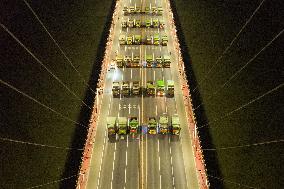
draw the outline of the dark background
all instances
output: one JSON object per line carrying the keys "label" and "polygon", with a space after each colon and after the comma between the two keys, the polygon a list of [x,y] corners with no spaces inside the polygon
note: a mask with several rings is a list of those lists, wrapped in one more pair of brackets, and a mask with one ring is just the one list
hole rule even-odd
{"label": "dark background", "polygon": [[[284,83],[284,68],[283,64],[284,46],[284,33],[279,37],[250,63],[233,79],[224,87],[220,89],[222,85],[252,58],[284,28],[284,1],[274,0],[266,0],[250,22],[229,50],[212,69],[211,73],[207,74],[214,64],[261,2],[260,0],[171,0],[173,6],[184,58],[191,91],[198,87],[192,94],[193,102],[198,123],[203,149],[216,147],[217,151],[204,151],[208,173],[212,188],[247,188],[252,187],[257,188],[278,189],[283,188],[283,142],[264,145],[230,149],[218,150],[218,148],[243,145],[283,139],[284,133],[283,125],[284,121],[284,91],[283,87],[264,97],[225,117],[224,116],[279,85]],[[197,109],[200,103],[204,104]],[[219,92],[212,96],[217,91]]]}

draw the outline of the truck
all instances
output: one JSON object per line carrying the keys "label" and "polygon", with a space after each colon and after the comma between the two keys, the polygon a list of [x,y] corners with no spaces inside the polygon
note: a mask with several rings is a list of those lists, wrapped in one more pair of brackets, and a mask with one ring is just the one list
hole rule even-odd
{"label": "truck", "polygon": [[135,12],[135,7],[134,6],[130,6],[129,9],[130,14],[136,13]]}
{"label": "truck", "polygon": [[168,68],[170,68],[171,60],[170,61],[170,56],[168,55],[164,55],[163,58],[163,67]]}
{"label": "truck", "polygon": [[181,130],[179,117],[178,116],[177,114],[176,114],[172,116],[171,123],[171,133],[174,135],[180,135],[180,130]]}
{"label": "truck", "polygon": [[146,28],[150,28],[152,26],[151,19],[147,19],[145,23]]}
{"label": "truck", "polygon": [[117,67],[121,68],[124,67],[123,56],[121,55],[116,55],[115,61],[116,60]]}
{"label": "truck", "polygon": [[124,6],[123,11],[124,15],[128,15],[129,13],[128,7],[126,6]]}
{"label": "truck", "polygon": [[159,20],[157,19],[153,19],[153,26],[154,28],[158,28],[159,26]]}
{"label": "truck", "polygon": [[135,95],[140,95],[140,90],[141,90],[140,86],[140,82],[138,81],[133,81],[132,86],[132,94]]}
{"label": "truck", "polygon": [[163,65],[163,61],[162,56],[158,56],[157,58],[156,56],[156,67],[157,67],[161,68]]}
{"label": "truck", "polygon": [[140,6],[136,6],[135,11],[135,12],[139,14],[140,12],[141,14],[141,7]]}
{"label": "truck", "polygon": [[133,36],[127,36],[127,45],[132,45],[133,43]]}
{"label": "truck", "polygon": [[168,96],[173,97],[174,95],[174,81],[172,80],[167,80],[167,92]]}
{"label": "truck", "polygon": [[125,55],[124,58],[124,63],[126,67],[131,67],[132,61],[132,60],[131,56]]}
{"label": "truck", "polygon": [[146,67],[148,67],[148,68],[153,66],[153,55],[146,55],[146,63],[147,63]]}
{"label": "truck", "polygon": [[118,82],[113,82],[112,92],[114,97],[117,96],[121,95],[120,94],[120,83]]}
{"label": "truck", "polygon": [[121,45],[125,45],[126,43],[126,36],[124,35],[120,35],[119,38],[119,44]]}
{"label": "truck", "polygon": [[159,26],[161,29],[165,28],[165,22],[163,20],[159,20]]}
{"label": "truck", "polygon": [[118,117],[117,121],[118,119],[117,127],[118,125],[118,131],[117,131],[119,135],[123,135],[124,133],[124,135],[128,133],[128,128],[127,130],[128,125],[127,127],[128,122],[127,117]]}
{"label": "truck", "polygon": [[141,26],[141,20],[137,19],[136,21],[135,19],[135,27],[140,28]]}
{"label": "truck", "polygon": [[166,113],[165,113],[159,117],[159,125],[160,133],[163,134],[167,134],[169,131],[169,122],[168,117]]}
{"label": "truck", "polygon": [[131,66],[132,67],[137,67],[135,68],[140,67],[140,56],[134,56]]}
{"label": "truck", "polygon": [[147,81],[146,86],[146,92],[148,96],[155,96],[155,85],[153,81]]}
{"label": "truck", "polygon": [[156,85],[157,83],[156,87],[157,86],[156,90],[157,96],[163,96],[165,93],[165,87],[164,80],[157,80],[157,81]]}
{"label": "truck", "polygon": [[153,6],[152,9],[152,14],[157,14],[158,12],[158,11],[157,7]]}
{"label": "truck", "polygon": [[134,44],[136,45],[140,45],[141,43],[141,35],[135,35],[134,38]]}
{"label": "truck", "polygon": [[148,45],[152,45],[153,44],[152,40],[152,36],[151,35],[147,35],[146,40],[146,44]]}
{"label": "truck", "polygon": [[154,34],[154,45],[159,45],[160,43],[160,38],[159,34]]}
{"label": "truck", "polygon": [[128,120],[128,125],[130,134],[138,134],[139,129],[139,125],[138,118],[136,117],[129,117]]}
{"label": "truck", "polygon": [[123,81],[122,86],[122,92],[121,92],[123,96],[129,96],[130,94],[130,82],[128,81]]}
{"label": "truck", "polygon": [[134,20],[132,19],[128,19],[128,24],[127,22],[128,27],[133,28],[134,26]]}
{"label": "truck", "polygon": [[148,128],[147,129],[149,134],[157,134],[157,122],[155,117],[149,117],[148,120]]}
{"label": "truck", "polygon": [[168,39],[167,35],[163,35],[162,38],[162,44],[163,46],[167,46],[168,40]]}
{"label": "truck", "polygon": [[127,28],[127,21],[123,20],[122,23],[122,28]]}
{"label": "truck", "polygon": [[163,8],[162,7],[158,7],[157,12],[158,15],[162,15],[163,13]]}
{"label": "truck", "polygon": [[151,7],[147,6],[145,8],[145,13],[148,14],[150,13],[150,8]]}
{"label": "truck", "polygon": [[117,127],[116,123],[117,125],[117,118],[115,117],[107,117],[107,124],[108,136],[111,137],[109,136],[114,136],[116,133]]}

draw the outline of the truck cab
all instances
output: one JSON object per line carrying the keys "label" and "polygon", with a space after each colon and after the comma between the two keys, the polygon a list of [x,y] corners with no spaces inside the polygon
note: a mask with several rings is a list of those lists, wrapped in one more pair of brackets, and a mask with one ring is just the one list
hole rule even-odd
{"label": "truck cab", "polygon": [[141,35],[135,35],[134,38],[134,44],[136,45],[140,45],[141,43]]}
{"label": "truck cab", "polygon": [[116,55],[115,61],[116,60],[117,67],[122,68],[120,67],[124,67],[123,58],[123,56],[121,55]]}
{"label": "truck cab", "polygon": [[153,81],[147,81],[146,86],[146,92],[148,96],[155,96],[155,85]]}
{"label": "truck cab", "polygon": [[163,35],[162,38],[162,44],[163,46],[167,46],[168,40],[168,39],[167,35]]}
{"label": "truck cab", "polygon": [[157,134],[157,122],[155,117],[149,117],[148,120],[148,128],[147,129],[149,134]]}
{"label": "truck cab", "polygon": [[129,96],[130,94],[130,85],[129,81],[123,81],[122,86],[122,95],[125,96]]}
{"label": "truck cab", "polygon": [[119,44],[121,45],[125,45],[126,43],[126,36],[124,35],[120,35],[119,38]]}
{"label": "truck cab", "polygon": [[125,55],[124,58],[124,63],[126,67],[131,67],[132,61],[132,60],[131,56]]}
{"label": "truck cab", "polygon": [[139,125],[138,118],[136,117],[129,117],[128,120],[128,125],[130,134],[138,134],[139,129]]}
{"label": "truck cab", "polygon": [[157,12],[158,15],[162,15],[163,13],[163,8],[162,7],[158,7]]}
{"label": "truck cab", "polygon": [[120,94],[120,83],[118,82],[113,82],[113,85],[112,90],[113,96],[119,96]]}
{"label": "truck cab", "polygon": [[163,60],[163,67],[168,68],[170,68],[171,60],[170,61],[170,56],[168,55],[164,55]]}
{"label": "truck cab", "polygon": [[158,11],[157,7],[153,6],[151,12],[152,10],[152,14],[157,14],[158,12]]}
{"label": "truck cab", "polygon": [[145,13],[148,14],[150,13],[150,8],[151,7],[147,6],[145,8]]}
{"label": "truck cab", "polygon": [[153,66],[153,56],[151,55],[146,55],[146,63],[148,64],[145,66],[149,68]]}
{"label": "truck cab", "polygon": [[129,13],[128,7],[126,6],[124,6],[123,11],[124,15],[128,15]]}
{"label": "truck cab", "polygon": [[174,95],[174,81],[172,80],[167,80],[167,92],[168,96],[173,97]]}
{"label": "truck cab", "polygon": [[127,21],[123,20],[122,23],[122,28],[127,28]]}
{"label": "truck cab", "polygon": [[141,26],[141,20],[137,19],[136,21],[135,19],[135,27],[140,28]]}
{"label": "truck cab", "polygon": [[168,117],[166,113],[164,113],[164,114],[160,116],[159,121],[159,125],[160,133],[163,134],[167,134],[169,131],[169,122]]}
{"label": "truck cab", "polygon": [[140,67],[140,56],[134,56],[132,63],[132,66],[130,67]]}
{"label": "truck cab", "polygon": [[156,57],[156,67],[157,67],[161,68],[163,65],[163,63],[162,56],[158,56],[160,57]]}
{"label": "truck cab", "polygon": [[134,26],[134,20],[132,19],[128,19],[128,24],[127,22],[128,27],[133,28]]}
{"label": "truck cab", "polygon": [[147,19],[145,24],[146,28],[150,28],[152,25],[151,19]]}
{"label": "truck cab", "polygon": [[180,131],[181,129],[179,117],[176,113],[175,115],[172,116],[171,123],[171,133],[174,135],[180,135]]}
{"label": "truck cab", "polygon": [[159,34],[154,34],[154,45],[159,45],[160,43],[160,38]]}
{"label": "truck cab", "polygon": [[157,19],[153,19],[153,26],[154,28],[158,28],[159,26],[159,20]]}
{"label": "truck cab", "polygon": [[135,12],[135,7],[134,6],[130,6],[129,9],[130,14],[136,13]]}
{"label": "truck cab", "polygon": [[127,126],[128,122],[127,117],[118,117],[118,125],[117,123],[118,127],[118,134],[121,135],[126,135],[128,131],[127,127],[129,126]]}
{"label": "truck cab", "polygon": [[138,81],[133,81],[132,86],[132,94],[135,95],[140,95],[140,90],[141,90],[140,86],[140,82]]}
{"label": "truck cab", "polygon": [[108,136],[111,137],[109,136],[113,136],[116,134],[117,128],[117,124],[116,126],[117,122],[117,118],[115,117],[107,117],[107,124]]}
{"label": "truck cab", "polygon": [[152,37],[151,35],[147,35],[146,42],[147,45],[152,45],[153,44]]}
{"label": "truck cab", "polygon": [[165,88],[164,81],[162,80],[157,80],[157,81],[156,85],[157,83],[156,87],[157,86],[156,90],[157,96],[164,96],[165,92]]}
{"label": "truck cab", "polygon": [[127,45],[132,45],[133,43],[133,36],[128,36],[127,39]]}
{"label": "truck cab", "polygon": [[165,28],[165,22],[163,20],[159,20],[159,26],[161,29]]}

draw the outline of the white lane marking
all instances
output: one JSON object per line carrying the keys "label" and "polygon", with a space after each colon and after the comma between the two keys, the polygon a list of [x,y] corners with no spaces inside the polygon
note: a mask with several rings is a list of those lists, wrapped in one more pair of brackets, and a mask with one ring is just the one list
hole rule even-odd
{"label": "white lane marking", "polygon": [[160,159],[160,155],[159,157],[159,172],[161,170],[160,165],[160,161],[161,163]]}
{"label": "white lane marking", "polygon": [[117,148],[116,147],[117,147],[115,142],[115,150],[115,152]]}
{"label": "white lane marking", "polygon": [[122,30],[121,32],[121,28],[119,32],[121,35]]}
{"label": "white lane marking", "polygon": [[162,177],[160,173],[160,189],[162,189]]}
{"label": "white lane marking", "polygon": [[172,175],[174,175],[173,165],[172,167],[171,165]]}
{"label": "white lane marking", "polygon": [[126,183],[127,172],[126,167],[125,168],[125,185]]}
{"label": "white lane marking", "polygon": [[132,67],[131,70],[131,78],[132,80],[132,75],[133,75],[132,71]]}
{"label": "white lane marking", "polygon": [[173,162],[172,164],[173,160],[172,162],[172,156],[171,157],[170,159],[171,163],[172,166]]}
{"label": "white lane marking", "polygon": [[[114,161],[115,161],[116,157],[116,153],[115,150],[113,154],[114,156]],[[113,166],[114,168],[114,165]],[[113,162],[113,163],[114,163],[114,162]]]}
{"label": "white lane marking", "polygon": [[[129,144],[129,138],[127,134],[127,149]],[[127,151],[126,150],[126,152],[127,152]],[[127,153],[126,154],[127,156]]]}
{"label": "white lane marking", "polygon": [[157,108],[157,104],[156,106],[156,117],[157,115],[158,111]]}
{"label": "white lane marking", "polygon": [[155,81],[155,69],[154,72],[154,76],[152,77],[154,77],[153,81]]}
{"label": "white lane marking", "polygon": [[[129,103],[128,107],[129,111],[129,115],[131,111],[131,105]],[[127,134],[127,136],[128,136],[128,135]]]}
{"label": "white lane marking", "polygon": [[165,107],[165,111],[167,114],[167,104]]}
{"label": "white lane marking", "polygon": [[160,48],[160,53],[162,50],[161,45],[159,48]]}
{"label": "white lane marking", "polygon": [[127,149],[126,151],[126,167],[128,164],[128,160],[127,153]]}
{"label": "white lane marking", "polygon": [[124,51],[125,49],[125,53],[127,48],[125,45]]}

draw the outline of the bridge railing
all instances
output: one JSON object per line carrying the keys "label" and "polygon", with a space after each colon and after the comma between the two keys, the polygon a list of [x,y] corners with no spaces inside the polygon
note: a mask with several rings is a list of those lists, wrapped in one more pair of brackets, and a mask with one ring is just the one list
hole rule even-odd
{"label": "bridge railing", "polygon": [[106,49],[102,63],[101,73],[100,73],[97,87],[96,92],[96,97],[95,97],[93,109],[89,123],[89,125],[88,134],[85,142],[83,154],[79,171],[76,185],[76,189],[85,189],[87,185],[91,162],[91,158],[94,142],[95,137],[97,129],[98,118],[100,113],[101,107],[101,103],[100,98],[104,88],[105,82],[105,78],[107,71],[108,68],[111,61],[111,49],[113,42],[114,31],[115,21],[117,20],[118,14],[117,12],[120,0],[117,0],[115,6],[110,29],[109,35],[107,39]]}
{"label": "bridge railing", "polygon": [[192,144],[194,149],[194,152],[195,162],[200,189],[209,189],[210,184],[208,180],[207,172],[203,154],[202,147],[200,143],[199,134],[197,128],[197,122],[194,113],[192,109],[192,101],[189,87],[185,71],[184,70],[184,63],[182,58],[181,51],[179,44],[179,41],[177,35],[177,31],[175,26],[174,17],[171,7],[170,2],[170,0],[167,0],[166,8],[168,9],[167,14],[168,12],[168,17],[170,24],[171,35],[173,39],[174,44],[174,48],[177,50],[178,54],[177,54],[179,74],[180,75],[181,89],[182,90],[185,107],[187,118],[188,127],[190,132]]}

